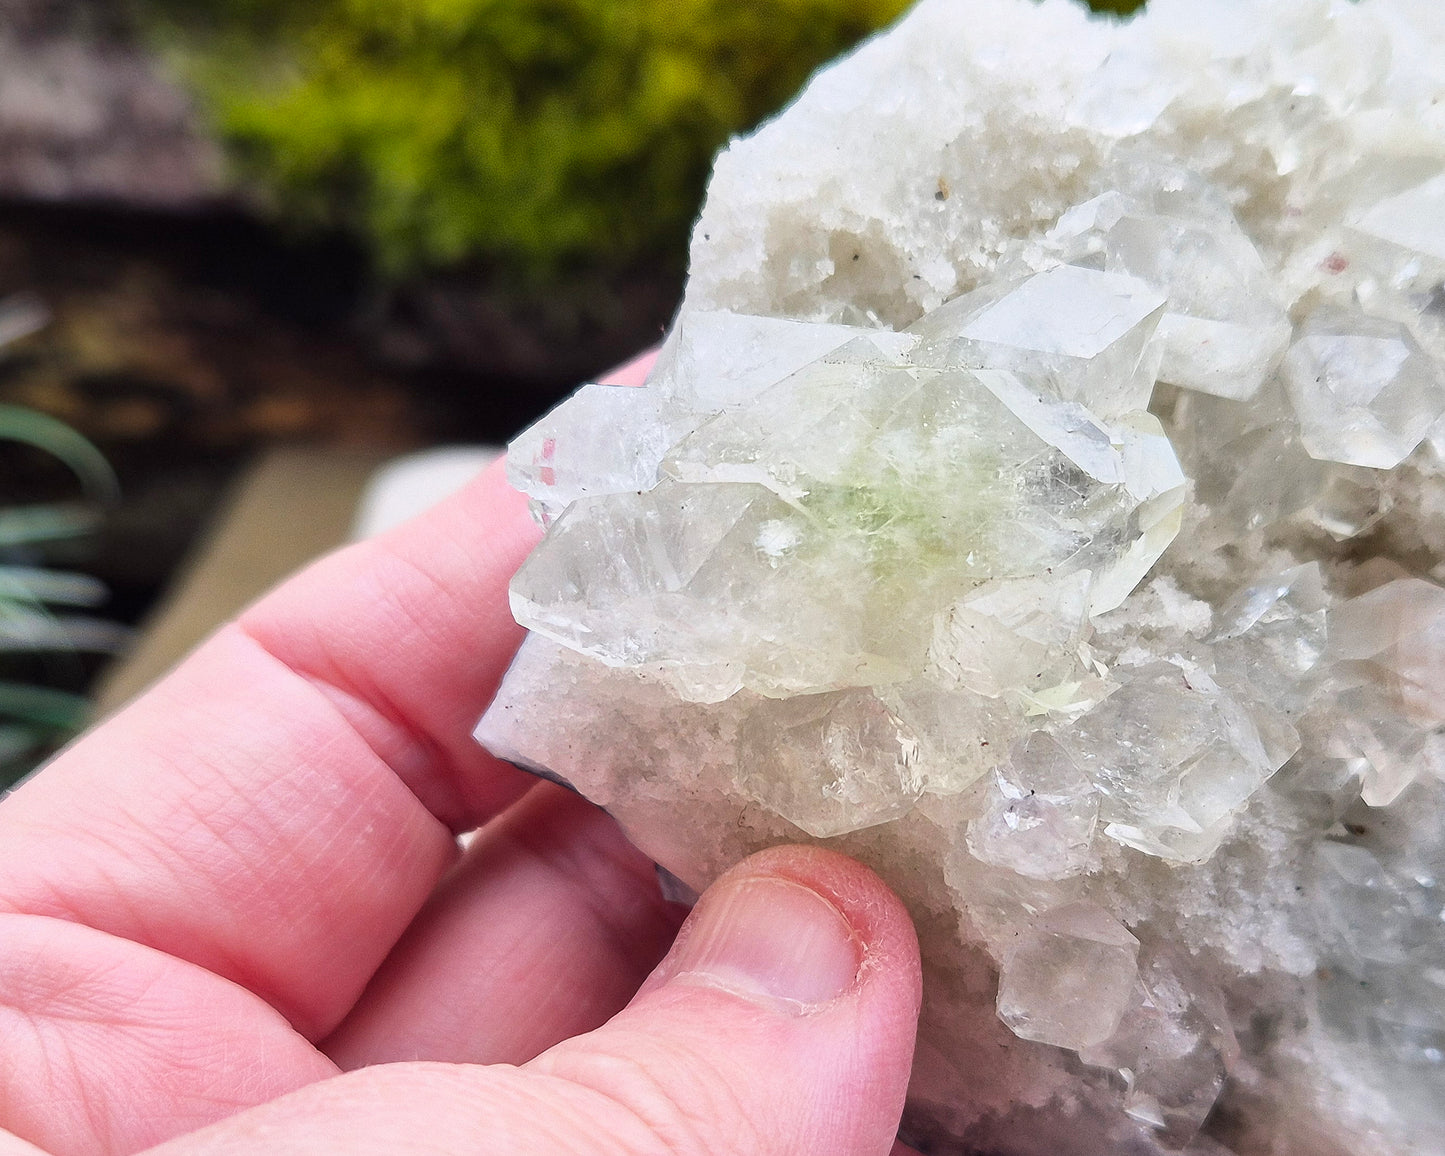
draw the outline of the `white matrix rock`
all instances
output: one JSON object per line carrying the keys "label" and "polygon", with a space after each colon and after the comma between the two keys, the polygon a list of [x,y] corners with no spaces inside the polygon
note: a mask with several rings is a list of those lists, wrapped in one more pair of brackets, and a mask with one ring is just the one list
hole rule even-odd
{"label": "white matrix rock", "polygon": [[694,236],[687,298],[646,388],[589,385],[512,445],[510,471],[549,531],[513,583],[513,611],[532,632],[477,736],[499,755],[574,786],[615,814],[649,855],[694,889],[755,848],[783,840],[822,840],[875,866],[912,908],[925,951],[926,1003],[904,1137],[925,1152],[1018,1156],[1187,1153],[1204,1156],[1441,1156],[1445,1151],[1445,5],[1435,0],[1158,0],[1127,24],[1093,18],[1067,0],[925,0],[894,29],[818,76],[787,112],[722,153]]}

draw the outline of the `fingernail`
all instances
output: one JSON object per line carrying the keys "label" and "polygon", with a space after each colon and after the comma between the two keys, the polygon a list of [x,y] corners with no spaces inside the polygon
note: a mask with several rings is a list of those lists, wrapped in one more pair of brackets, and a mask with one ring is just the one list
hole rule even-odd
{"label": "fingernail", "polygon": [[836,999],[854,984],[862,959],[862,947],[851,926],[832,903],[804,885],[776,877],[758,876],[727,881],[705,893],[692,915],[677,948],[671,979],[694,978],[746,995],[766,997],[799,1005],[816,1005]]}

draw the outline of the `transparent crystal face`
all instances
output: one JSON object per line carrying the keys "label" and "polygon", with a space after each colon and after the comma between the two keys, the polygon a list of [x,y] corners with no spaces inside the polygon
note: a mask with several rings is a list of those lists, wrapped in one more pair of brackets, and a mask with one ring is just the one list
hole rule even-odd
{"label": "transparent crystal face", "polygon": [[1109,23],[1053,0],[925,0],[898,28],[819,77],[787,113],[721,154],[694,241],[688,294],[646,388],[587,387],[514,443],[509,466],[550,529],[512,587],[516,616],[533,630],[477,735],[500,755],[569,782],[616,814],[642,848],[697,890],[750,850],[783,841],[820,841],[867,861],[905,898],[918,924],[928,982],[906,1132],[921,1150],[1049,1155],[1438,1156],[1445,1129],[1445,204],[1445,12],[1434,0],[1153,0],[1139,18]]}
{"label": "transparent crystal face", "polygon": [[1411,454],[1445,413],[1445,373],[1418,345],[1405,325],[1359,315],[1339,314],[1312,317],[1283,360],[1282,376],[1300,423],[1301,441],[1314,458],[1390,470]]}
{"label": "transparent crystal face", "polygon": [[998,993],[999,1017],[1021,1038],[1077,1050],[1101,1043],[1116,1033],[1137,981],[1138,942],[1120,923],[1097,905],[1082,903],[1063,906],[1046,913],[1034,927],[1021,931],[1004,955]]}
{"label": "transparent crystal face", "polygon": [[[706,417],[663,455],[661,481],[644,488],[581,498],[568,509],[512,582],[513,609],[521,623],[611,664],[658,669],[688,698],[721,699],[741,688],[779,697],[901,682],[923,673],[937,621],[959,599],[995,580],[1033,577],[1055,582],[1088,571],[1093,605],[1120,600],[1173,536],[1183,481],[1163,434],[1148,416],[1114,430],[1076,404],[1036,390],[1017,374],[952,367],[907,364],[869,339],[846,344],[725,412]],[[585,391],[544,420],[546,435],[524,434],[523,445],[560,445],[556,431],[586,428],[596,397]],[[649,422],[651,408],[633,407]]]}

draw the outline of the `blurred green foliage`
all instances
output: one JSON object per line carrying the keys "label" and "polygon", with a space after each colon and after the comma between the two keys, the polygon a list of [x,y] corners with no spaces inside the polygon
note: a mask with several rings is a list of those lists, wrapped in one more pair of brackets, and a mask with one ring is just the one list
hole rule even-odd
{"label": "blurred green foliage", "polygon": [[[83,538],[97,528],[102,512],[118,498],[117,479],[100,450],[62,422],[28,408],[0,403],[0,451],[13,456],[18,446],[53,460],[79,484],[79,495],[43,502],[19,501],[0,493],[0,792],[82,727],[90,710],[83,695],[49,684],[58,667],[69,667],[76,655],[112,653],[128,641],[128,631],[114,623],[84,613],[108,597],[104,585],[88,575],[51,567],[46,553],[54,546]],[[0,360],[9,352],[7,346],[44,326],[49,316],[41,302],[26,293],[0,299]]]}
{"label": "blurred green foliage", "polygon": [[726,139],[781,106],[813,69],[900,13],[907,0],[671,0],[310,0],[150,0],[149,12],[246,176],[267,193],[285,218],[357,230],[369,240],[383,269],[395,275],[454,264],[479,256],[514,272],[545,278],[577,258],[613,265],[660,252],[677,254],[698,206],[711,157]]}

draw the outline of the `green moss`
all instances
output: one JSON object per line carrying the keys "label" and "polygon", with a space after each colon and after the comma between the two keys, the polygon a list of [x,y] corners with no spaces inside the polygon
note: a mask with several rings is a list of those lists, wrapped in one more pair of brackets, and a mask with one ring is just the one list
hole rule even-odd
{"label": "green moss", "polygon": [[544,279],[575,259],[614,265],[657,253],[679,257],[716,148],[784,103],[813,69],[901,12],[906,0],[677,0],[665,5],[646,0],[319,0],[297,5],[266,0],[150,0],[149,11],[247,179],[289,220],[350,228],[369,239],[383,268],[399,274],[477,258]]}

